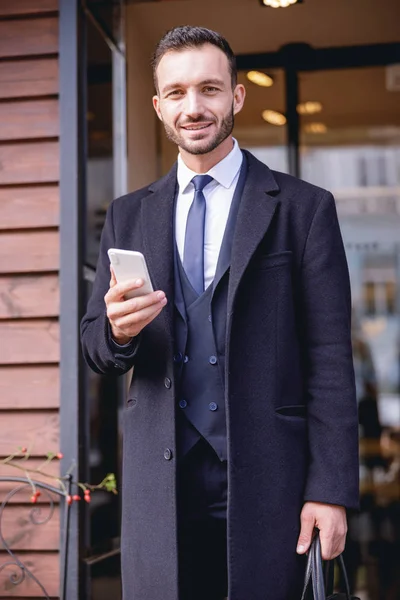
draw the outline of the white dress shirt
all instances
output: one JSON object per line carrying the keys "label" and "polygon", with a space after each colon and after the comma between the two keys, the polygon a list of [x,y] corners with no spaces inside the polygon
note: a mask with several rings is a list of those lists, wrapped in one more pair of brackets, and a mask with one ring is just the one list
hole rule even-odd
{"label": "white dress shirt", "polygon": [[[243,157],[237,142],[234,138],[234,147],[228,155],[207,172],[214,179],[202,190],[206,200],[205,236],[204,253],[204,272],[205,290],[212,282],[215,275],[219,255],[231,205],[238,180]],[[186,224],[189,210],[194,198],[194,186],[191,179],[198,174],[187,167],[179,154],[177,171],[178,189],[178,195],[176,204],[175,223],[175,233],[177,246],[180,258],[183,263]]]}

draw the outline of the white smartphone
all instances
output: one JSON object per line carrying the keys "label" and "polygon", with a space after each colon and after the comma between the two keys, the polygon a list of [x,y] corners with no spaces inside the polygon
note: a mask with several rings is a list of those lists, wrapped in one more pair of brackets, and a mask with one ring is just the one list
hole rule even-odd
{"label": "white smartphone", "polygon": [[110,248],[108,251],[108,255],[118,283],[126,282],[127,280],[142,279],[144,282],[143,286],[130,292],[125,295],[125,298],[128,299],[148,294],[154,291],[151,282],[145,259],[142,253],[135,251]]}

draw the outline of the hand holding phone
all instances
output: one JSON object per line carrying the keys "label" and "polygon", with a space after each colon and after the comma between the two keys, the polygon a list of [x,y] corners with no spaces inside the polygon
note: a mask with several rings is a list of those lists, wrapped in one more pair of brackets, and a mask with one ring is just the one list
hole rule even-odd
{"label": "hand holding phone", "polygon": [[145,259],[141,252],[111,248],[107,252],[118,283],[123,283],[140,279],[144,282],[142,286],[131,290],[125,294],[125,298],[128,299],[139,296],[150,294],[153,290]]}
{"label": "hand holding phone", "polygon": [[[134,337],[159,314],[167,302],[164,292],[153,290],[146,264],[143,255],[137,252],[116,249],[112,248],[108,252],[110,260],[111,273],[110,288],[105,297],[108,318],[110,323],[113,337],[118,344],[126,344]],[[138,285],[138,280],[142,281]]]}

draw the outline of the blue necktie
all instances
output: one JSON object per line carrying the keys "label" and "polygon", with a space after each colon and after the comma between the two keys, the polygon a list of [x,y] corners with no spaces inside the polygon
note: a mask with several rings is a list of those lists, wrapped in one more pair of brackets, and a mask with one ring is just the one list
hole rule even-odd
{"label": "blue necktie", "polygon": [[204,290],[204,244],[206,201],[203,192],[204,187],[214,179],[209,175],[196,175],[192,180],[195,190],[194,198],[188,214],[185,237],[183,264],[186,274],[191,284],[200,296]]}

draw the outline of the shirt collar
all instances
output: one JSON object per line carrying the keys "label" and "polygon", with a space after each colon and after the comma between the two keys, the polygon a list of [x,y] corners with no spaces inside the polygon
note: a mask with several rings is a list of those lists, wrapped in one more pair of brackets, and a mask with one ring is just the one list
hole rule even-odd
{"label": "shirt collar", "polygon": [[[230,188],[242,164],[243,156],[238,144],[237,140],[233,138],[234,145],[233,148],[227,156],[211,168],[207,173],[216,181],[225,188]],[[181,193],[185,192],[192,179],[197,173],[188,168],[179,154],[178,157],[177,177],[179,188]]]}

